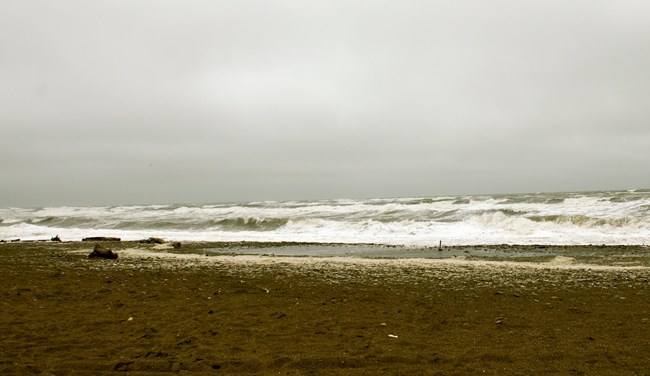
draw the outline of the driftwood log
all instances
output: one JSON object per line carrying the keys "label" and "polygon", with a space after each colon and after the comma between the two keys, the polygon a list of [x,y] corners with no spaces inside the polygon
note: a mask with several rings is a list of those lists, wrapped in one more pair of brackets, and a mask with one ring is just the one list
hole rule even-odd
{"label": "driftwood log", "polygon": [[151,237],[147,239],[140,240],[139,243],[154,244],[163,244],[167,242],[164,239],[155,237]]}
{"label": "driftwood log", "polygon": [[88,255],[88,258],[97,258],[112,259],[116,259],[118,258],[118,254],[114,253],[112,250],[105,247],[99,244],[96,244],[93,251]]}
{"label": "driftwood log", "polygon": [[83,238],[82,241],[114,241],[118,242],[121,241],[121,238],[113,237],[85,237],[87,238]]}

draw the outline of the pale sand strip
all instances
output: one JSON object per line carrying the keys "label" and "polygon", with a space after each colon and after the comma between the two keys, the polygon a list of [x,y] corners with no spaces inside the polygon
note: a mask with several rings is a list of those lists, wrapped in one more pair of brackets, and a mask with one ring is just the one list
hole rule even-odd
{"label": "pale sand strip", "polygon": [[259,265],[271,265],[276,264],[300,266],[312,265],[345,266],[388,267],[392,266],[399,267],[433,268],[446,267],[474,267],[486,269],[506,268],[511,269],[542,269],[579,270],[610,271],[625,271],[629,270],[650,271],[650,267],[641,266],[599,265],[576,263],[572,257],[557,256],[549,262],[526,262],[504,261],[471,260],[460,257],[441,259],[410,258],[406,259],[381,259],[346,257],[299,257],[244,255],[230,255],[226,256],[220,255],[208,256],[196,254],[179,254],[134,248],[120,250],[120,257],[131,260],[147,258],[176,263],[200,265],[222,264]]}
{"label": "pale sand strip", "polygon": [[[571,257],[559,256],[549,262],[526,262],[465,259],[461,257],[442,259],[380,259],[345,257],[293,257],[266,255],[216,255],[171,253],[149,248],[126,248],[118,251],[119,260],[88,260],[86,264],[89,269],[104,270],[119,270],[129,274],[144,270],[159,269],[204,273],[204,278],[209,278],[212,273],[216,276],[224,274],[243,280],[256,278],[270,273],[280,279],[291,278],[298,276],[331,284],[364,283],[381,286],[388,280],[415,286],[424,281],[436,280],[437,288],[466,293],[475,288],[493,288],[497,291],[507,288],[514,288],[520,291],[536,291],[546,289],[566,290],[578,287],[583,288],[614,289],[623,286],[634,288],[646,288],[650,280],[650,267],[625,265],[598,265],[578,263]],[[80,254],[91,252],[91,249],[71,251]],[[269,287],[259,285],[260,289],[269,292]]]}

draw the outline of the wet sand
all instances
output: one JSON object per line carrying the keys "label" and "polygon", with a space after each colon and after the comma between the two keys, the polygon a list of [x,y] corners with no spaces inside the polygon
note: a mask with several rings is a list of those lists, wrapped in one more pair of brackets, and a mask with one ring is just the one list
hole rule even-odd
{"label": "wet sand", "polygon": [[[284,249],[276,245],[266,245],[264,255],[231,256],[231,247],[220,244],[184,245],[177,254],[158,246],[124,242],[104,244],[119,253],[119,260],[88,260],[94,243],[0,243],[0,292],[2,296],[0,374],[95,375],[114,373],[141,375],[168,373],[209,374],[329,374],[352,375],[400,374],[463,375],[642,375],[650,373],[650,326],[650,271],[646,263],[645,246],[622,254],[614,248],[585,247],[565,250],[566,254],[546,253],[504,261],[486,257],[478,261],[474,255],[444,258],[374,259],[342,257],[277,257]],[[528,255],[526,247],[513,248],[514,253]]]}

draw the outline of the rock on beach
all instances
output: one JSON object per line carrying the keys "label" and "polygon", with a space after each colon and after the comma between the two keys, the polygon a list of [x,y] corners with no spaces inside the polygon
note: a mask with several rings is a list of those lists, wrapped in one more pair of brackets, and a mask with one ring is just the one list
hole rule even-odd
{"label": "rock on beach", "polygon": [[105,247],[99,244],[96,244],[93,250],[88,256],[88,258],[97,258],[112,259],[116,259],[118,258],[118,254],[114,253],[112,250]]}

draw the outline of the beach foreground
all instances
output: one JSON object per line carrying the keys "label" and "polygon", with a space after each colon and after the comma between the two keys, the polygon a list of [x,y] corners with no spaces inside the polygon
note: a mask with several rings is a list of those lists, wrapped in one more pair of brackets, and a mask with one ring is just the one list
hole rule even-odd
{"label": "beach foreground", "polygon": [[206,255],[199,251],[219,246],[206,244],[190,246],[188,252],[175,254],[147,244],[108,243],[121,257],[117,260],[88,260],[94,243],[47,243],[0,243],[0,292],[2,296],[0,374],[93,375],[124,373],[135,375],[170,373],[211,374],[323,374],[360,375],[396,374],[467,375],[475,374],[514,375],[642,375],[650,373],[650,336],[646,335],[650,324],[650,270],[643,264],[584,265],[562,257],[542,262],[484,261],[453,259],[393,259],[274,257],[267,255],[281,253],[282,246],[269,247],[266,256]]}

